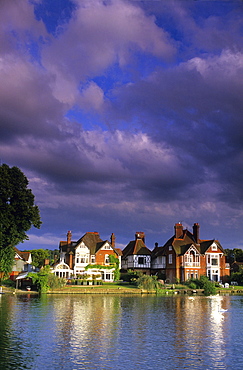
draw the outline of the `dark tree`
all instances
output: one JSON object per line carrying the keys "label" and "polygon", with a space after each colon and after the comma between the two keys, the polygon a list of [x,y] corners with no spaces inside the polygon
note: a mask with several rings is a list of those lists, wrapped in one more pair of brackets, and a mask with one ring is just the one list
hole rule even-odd
{"label": "dark tree", "polygon": [[8,165],[4,164],[0,166],[0,274],[1,272],[6,274],[11,271],[14,255],[14,246],[28,238],[26,232],[33,226],[39,229],[41,224],[39,209],[34,203],[34,196],[32,193],[31,189],[28,189],[28,180],[18,167],[14,167],[10,168]]}

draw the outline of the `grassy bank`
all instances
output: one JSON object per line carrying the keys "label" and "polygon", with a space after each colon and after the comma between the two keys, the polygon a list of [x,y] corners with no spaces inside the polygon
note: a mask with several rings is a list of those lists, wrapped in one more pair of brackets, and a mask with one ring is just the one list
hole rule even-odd
{"label": "grassy bank", "polygon": [[[47,294],[154,294],[165,295],[186,294],[190,295],[192,294],[199,295],[203,294],[203,289],[191,289],[187,287],[189,286],[179,284],[171,285],[167,285],[160,289],[156,291],[148,291],[139,288],[134,285],[122,282],[115,282],[113,283],[105,283],[101,285],[88,285],[84,286],[80,285],[67,285],[60,289],[55,289],[48,292]],[[231,286],[228,288],[217,288],[216,290],[217,294],[239,294],[243,295],[243,286]],[[13,288],[3,286],[2,289],[3,293],[16,294],[36,294],[39,293],[35,291],[17,290]]]}

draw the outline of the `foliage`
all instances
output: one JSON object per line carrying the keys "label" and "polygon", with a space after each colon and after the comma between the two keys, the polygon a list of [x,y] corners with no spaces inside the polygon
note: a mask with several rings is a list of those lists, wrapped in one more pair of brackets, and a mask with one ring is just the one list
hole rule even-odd
{"label": "foliage", "polygon": [[215,284],[214,282],[209,280],[207,276],[202,275],[200,278],[201,279],[191,279],[185,283],[192,289],[203,289],[204,291],[204,295],[209,296],[207,295],[216,294],[216,289]]}
{"label": "foliage", "polygon": [[28,189],[28,180],[18,167],[14,167],[10,168],[8,165],[4,164],[0,166],[0,262],[0,270],[6,274],[10,272],[14,261],[13,258],[13,247],[29,238],[26,233],[32,226],[39,228],[41,224],[40,216],[38,207],[34,203],[34,196],[32,193],[31,189]]}
{"label": "foliage", "polygon": [[12,270],[12,268],[14,261],[15,252],[13,247],[11,246],[7,246],[3,248],[4,247],[0,246],[0,274],[4,276],[0,276],[3,277],[7,277]]}
{"label": "foliage", "polygon": [[44,293],[48,292],[49,290],[62,288],[66,283],[66,280],[58,277],[54,274],[50,272],[50,267],[46,266],[37,273],[29,273],[28,276],[32,278],[33,284],[35,284],[36,285],[39,292]]}
{"label": "foliage", "polygon": [[138,287],[138,288],[143,289],[149,291],[153,291],[159,289],[160,285],[157,279],[157,276],[143,275],[139,277],[136,282]]}
{"label": "foliage", "polygon": [[115,265],[114,278],[115,281],[118,281],[120,278],[119,260],[118,258],[117,258],[113,255],[109,255],[109,260],[111,264]]}
{"label": "foliage", "polygon": [[240,285],[243,285],[243,271],[239,271],[241,272],[236,272],[232,274],[230,280],[233,281],[237,282],[239,286]]}
{"label": "foliage", "polygon": [[232,249],[225,249],[224,251],[227,258],[227,262],[231,264],[232,263],[235,261],[239,262],[243,262],[243,250],[239,248],[236,248]]}
{"label": "foliage", "polygon": [[126,282],[132,283],[136,283],[137,279],[141,276],[141,273],[131,270],[129,270],[125,273],[122,273],[121,275],[121,279]]}
{"label": "foliage", "polygon": [[3,281],[3,285],[7,287],[15,287],[16,284],[15,281],[11,280],[12,279],[7,279]]}
{"label": "foliage", "polygon": [[197,289],[197,285],[193,282],[189,282],[191,283],[188,285],[190,289]]}
{"label": "foliage", "polygon": [[40,249],[35,249],[33,250],[29,250],[29,252],[31,252],[32,261],[32,265],[38,268],[40,268],[44,266],[45,259],[49,259],[49,255],[50,255],[48,250]]}
{"label": "foliage", "polygon": [[90,264],[86,266],[85,265],[85,270],[92,269],[112,269],[116,266],[112,265],[104,265],[94,264]]}

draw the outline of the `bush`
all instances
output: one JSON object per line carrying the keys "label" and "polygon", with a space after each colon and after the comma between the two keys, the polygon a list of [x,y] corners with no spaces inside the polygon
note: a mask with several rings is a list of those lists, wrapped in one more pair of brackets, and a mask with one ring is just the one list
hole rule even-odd
{"label": "bush", "polygon": [[41,270],[37,273],[29,273],[28,276],[32,278],[33,283],[37,286],[38,291],[42,293],[45,293],[50,290],[63,288],[62,287],[66,284],[66,280],[62,278],[57,277],[56,275],[50,272],[50,267],[48,266]]}
{"label": "bush", "polygon": [[194,290],[198,288],[197,287],[196,283],[192,282],[190,282],[188,286],[189,286],[189,288]]}
{"label": "bush", "polygon": [[216,294],[216,290],[215,283],[209,280],[207,276],[202,275],[201,277],[200,275],[200,279],[191,279],[185,283],[187,284],[189,288],[194,289],[203,289],[204,291],[204,295],[209,296],[207,295]]}
{"label": "bush", "polygon": [[207,296],[213,294],[213,295],[216,294],[216,290],[215,283],[211,281],[207,280],[209,281],[205,282],[203,287],[204,291],[204,295]]}
{"label": "bush", "polygon": [[141,277],[141,273],[135,271],[129,270],[125,273],[122,273],[121,275],[121,279],[126,282],[132,283],[132,284],[136,283],[136,282],[140,275]]}
{"label": "bush", "polygon": [[10,279],[7,279],[3,281],[2,284],[7,287],[15,287],[16,284],[15,281],[14,281]]}
{"label": "bush", "polygon": [[160,284],[157,279],[157,276],[142,275],[137,279],[136,283],[138,287],[138,288],[143,289],[149,291],[159,290]]}

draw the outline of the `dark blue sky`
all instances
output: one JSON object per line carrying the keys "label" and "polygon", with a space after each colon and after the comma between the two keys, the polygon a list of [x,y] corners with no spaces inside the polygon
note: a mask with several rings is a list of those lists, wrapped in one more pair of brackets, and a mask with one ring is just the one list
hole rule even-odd
{"label": "dark blue sky", "polygon": [[145,231],[147,246],[152,249],[157,241],[161,246],[173,233],[173,225],[179,221],[190,230],[195,221],[201,224],[201,237],[207,239],[219,239],[224,248],[243,247],[241,233],[243,218],[242,196],[243,170],[243,131],[242,126],[243,108],[243,53],[242,1],[159,1],[37,0],[12,2],[5,0],[0,2],[0,156],[3,163],[18,166],[27,176],[41,212],[43,224],[40,230],[30,229],[30,240],[19,248],[57,248],[59,240],[64,239],[67,231],[71,229],[75,240],[88,231],[98,231],[103,239],[108,239],[113,231],[116,235],[117,246],[122,248],[133,238],[136,231]]}

